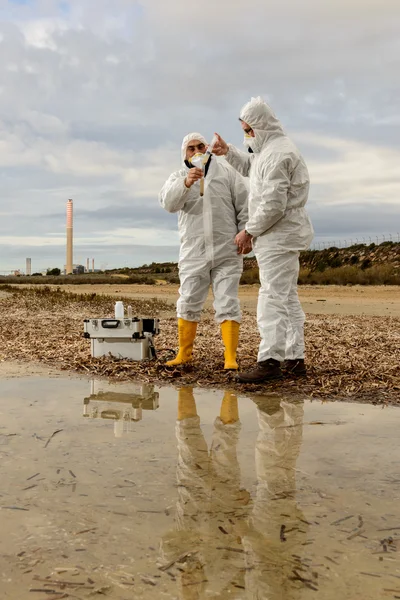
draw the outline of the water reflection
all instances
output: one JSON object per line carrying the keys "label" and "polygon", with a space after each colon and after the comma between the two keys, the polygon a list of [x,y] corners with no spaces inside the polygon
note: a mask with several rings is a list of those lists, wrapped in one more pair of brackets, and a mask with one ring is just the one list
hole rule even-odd
{"label": "water reflection", "polygon": [[159,406],[159,393],[154,391],[154,385],[146,384],[129,384],[124,388],[103,381],[91,380],[91,392],[89,396],[84,398],[84,403],[83,416],[94,419],[100,418],[114,420],[114,433],[115,437],[121,437],[126,433],[130,433],[133,429],[132,423],[142,420],[143,416],[143,410],[157,410]]}
{"label": "water reflection", "polygon": [[248,599],[284,598],[288,600],[298,598],[299,586],[318,590],[315,575],[310,574],[307,562],[301,559],[302,544],[306,543],[308,524],[296,502],[296,461],[299,455],[302,441],[304,405],[299,402],[294,403],[276,398],[260,397],[256,398],[259,430],[255,450],[257,485],[253,502],[248,490],[241,488],[241,476],[237,453],[240,431],[240,425],[237,395],[230,392],[224,392],[219,414],[214,423],[212,439],[209,449],[202,431],[192,387],[179,390],[176,431],[178,454],[177,475],[178,497],[176,511],[175,528],[167,533],[162,541],[163,570],[180,563],[176,575],[182,599],[193,600],[216,594],[220,597],[243,598],[243,589]]}
{"label": "water reflection", "polygon": [[180,557],[181,569],[176,574],[182,599],[204,598],[205,590],[223,594],[234,582],[242,587],[244,580],[244,552],[239,534],[239,524],[244,521],[249,510],[250,502],[250,493],[240,487],[241,477],[237,453],[240,428],[237,395],[225,391],[220,407],[219,415],[214,422],[212,441],[209,449],[202,431],[192,387],[179,390],[176,431],[178,453],[177,474],[178,498],[176,508],[175,528],[167,533],[162,540],[162,557],[166,564]]}
{"label": "water reflection", "polygon": [[[292,402],[279,397],[238,398],[230,392],[166,388],[155,391],[153,387],[132,383],[93,382],[89,395],[88,380],[26,378],[2,382],[0,397],[0,444],[2,487],[0,501],[1,598],[27,598],[33,589],[55,590],[54,595],[87,598],[98,596],[128,600],[136,598],[271,600],[344,600],[384,598],[387,590],[397,590],[390,597],[396,596],[400,574],[397,548],[399,544],[400,458],[398,448],[400,410],[344,403]],[[129,423],[135,434],[112,440],[111,422]],[[82,417],[82,402],[85,395],[84,413],[98,418]],[[143,409],[143,421],[137,422],[139,408]]]}
{"label": "water reflection", "polygon": [[312,573],[308,561],[302,557],[302,551],[307,542],[308,523],[296,502],[296,462],[299,456],[302,442],[303,428],[304,406],[302,402],[290,402],[286,400],[264,398],[257,399],[257,406],[259,430],[255,450],[255,463],[257,478],[257,486],[253,507],[242,538],[246,554],[246,587],[247,597],[252,599],[281,598],[287,600],[299,598],[300,589],[307,587],[317,591],[317,573]]}

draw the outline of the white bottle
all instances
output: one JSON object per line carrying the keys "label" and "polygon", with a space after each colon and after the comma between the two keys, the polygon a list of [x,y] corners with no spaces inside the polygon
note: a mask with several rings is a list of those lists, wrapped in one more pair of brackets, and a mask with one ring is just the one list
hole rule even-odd
{"label": "white bottle", "polygon": [[129,304],[127,308],[127,316],[128,318],[132,318],[132,308]]}
{"label": "white bottle", "polygon": [[124,317],[124,306],[122,301],[117,301],[115,304],[115,318],[118,319],[123,319]]}

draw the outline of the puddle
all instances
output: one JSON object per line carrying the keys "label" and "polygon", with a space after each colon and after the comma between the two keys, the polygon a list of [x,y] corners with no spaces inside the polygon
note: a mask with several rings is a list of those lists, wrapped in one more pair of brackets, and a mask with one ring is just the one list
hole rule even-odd
{"label": "puddle", "polygon": [[36,377],[0,380],[0,583],[4,599],[109,598],[113,600],[134,598],[200,600],[204,599],[283,600],[359,600],[400,597],[400,565],[397,551],[400,544],[400,455],[398,443],[400,413],[398,409],[339,403],[294,403],[278,397],[238,398],[230,392],[164,388],[157,389],[150,385],[116,384],[68,378],[48,379]]}

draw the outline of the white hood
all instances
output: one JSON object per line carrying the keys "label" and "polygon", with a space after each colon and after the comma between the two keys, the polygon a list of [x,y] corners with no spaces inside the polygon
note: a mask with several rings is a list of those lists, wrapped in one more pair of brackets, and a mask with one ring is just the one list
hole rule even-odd
{"label": "white hood", "polygon": [[207,142],[205,138],[200,133],[194,132],[195,133],[190,133],[186,136],[184,137],[181,148],[181,156],[183,164],[185,164],[187,147],[188,147],[191,141],[197,140],[203,143],[207,146]]}
{"label": "white hood", "polygon": [[269,105],[265,103],[261,97],[253,98],[247,103],[243,107],[240,112],[240,119],[249,125],[260,136],[263,144],[271,137],[277,135],[283,135],[284,133],[281,123],[276,117]]}

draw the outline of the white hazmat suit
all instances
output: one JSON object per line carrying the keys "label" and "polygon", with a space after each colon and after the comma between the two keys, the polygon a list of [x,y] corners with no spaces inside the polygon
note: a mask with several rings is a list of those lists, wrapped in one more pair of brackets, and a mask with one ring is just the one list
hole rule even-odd
{"label": "white hazmat suit", "polygon": [[305,558],[305,544],[309,544],[308,535],[308,524],[297,502],[296,465],[300,452],[302,441],[304,407],[302,402],[292,402],[259,396],[258,401],[258,416],[259,430],[255,451],[255,461],[257,477],[257,485],[253,509],[248,522],[248,528],[242,537],[247,564],[245,598],[251,600],[296,600],[303,596],[299,588],[302,584],[294,580],[297,569],[316,589],[319,580],[314,581],[311,567]]}
{"label": "white hazmat suit", "polygon": [[[186,159],[188,145],[193,141],[198,140],[206,145],[206,141],[200,133],[191,133],[184,138],[182,145],[182,168],[170,176],[161,190],[159,198],[162,207],[170,213],[178,213],[178,224],[180,239],[179,273],[180,281],[179,299],[177,303],[177,314],[180,321],[180,353],[172,364],[180,364],[191,361],[192,346],[188,345],[186,351],[183,345],[195,335],[195,325],[190,328],[190,323],[194,324],[200,321],[201,312],[207,297],[210,283],[212,286],[216,322],[222,325],[227,322],[237,324],[234,337],[238,337],[238,329],[241,317],[238,289],[243,267],[243,257],[237,254],[235,239],[237,233],[244,229],[248,216],[248,190],[244,179],[224,161],[212,155],[204,179],[204,196],[200,197],[200,181],[187,188],[185,184],[189,169]],[[224,368],[237,368],[236,359],[236,348],[229,362]],[[181,325],[183,329],[183,337],[181,333]]]}
{"label": "white hazmat suit", "polygon": [[260,98],[253,99],[241,110],[240,119],[251,127],[255,134],[255,138],[247,136],[246,140],[253,153],[243,153],[231,145],[225,159],[240,173],[250,178],[249,217],[245,230],[253,236],[253,248],[259,265],[261,286],[258,299],[257,318],[261,341],[258,356],[258,363],[272,358],[277,361],[304,359],[304,326],[305,316],[298,299],[297,284],[299,269],[299,252],[308,248],[313,237],[312,225],[304,207],[308,199],[309,177],[305,162],[295,145],[285,134],[280,123],[268,105]]}
{"label": "white hazmat suit", "polygon": [[241,487],[241,475],[237,452],[241,425],[239,420],[237,396],[229,392],[225,392],[220,411],[220,416],[215,420],[210,448],[205,439],[197,412],[192,388],[180,388],[179,393],[176,433],[178,452],[177,477],[177,503],[174,529],[167,532],[162,541],[162,558],[165,563],[187,554],[178,576],[179,598],[190,600],[208,597],[230,598],[238,600],[244,596],[231,583],[236,581],[244,585],[244,569],[243,550],[238,539],[238,529],[242,523],[245,530],[245,521],[251,507],[249,492]]}

